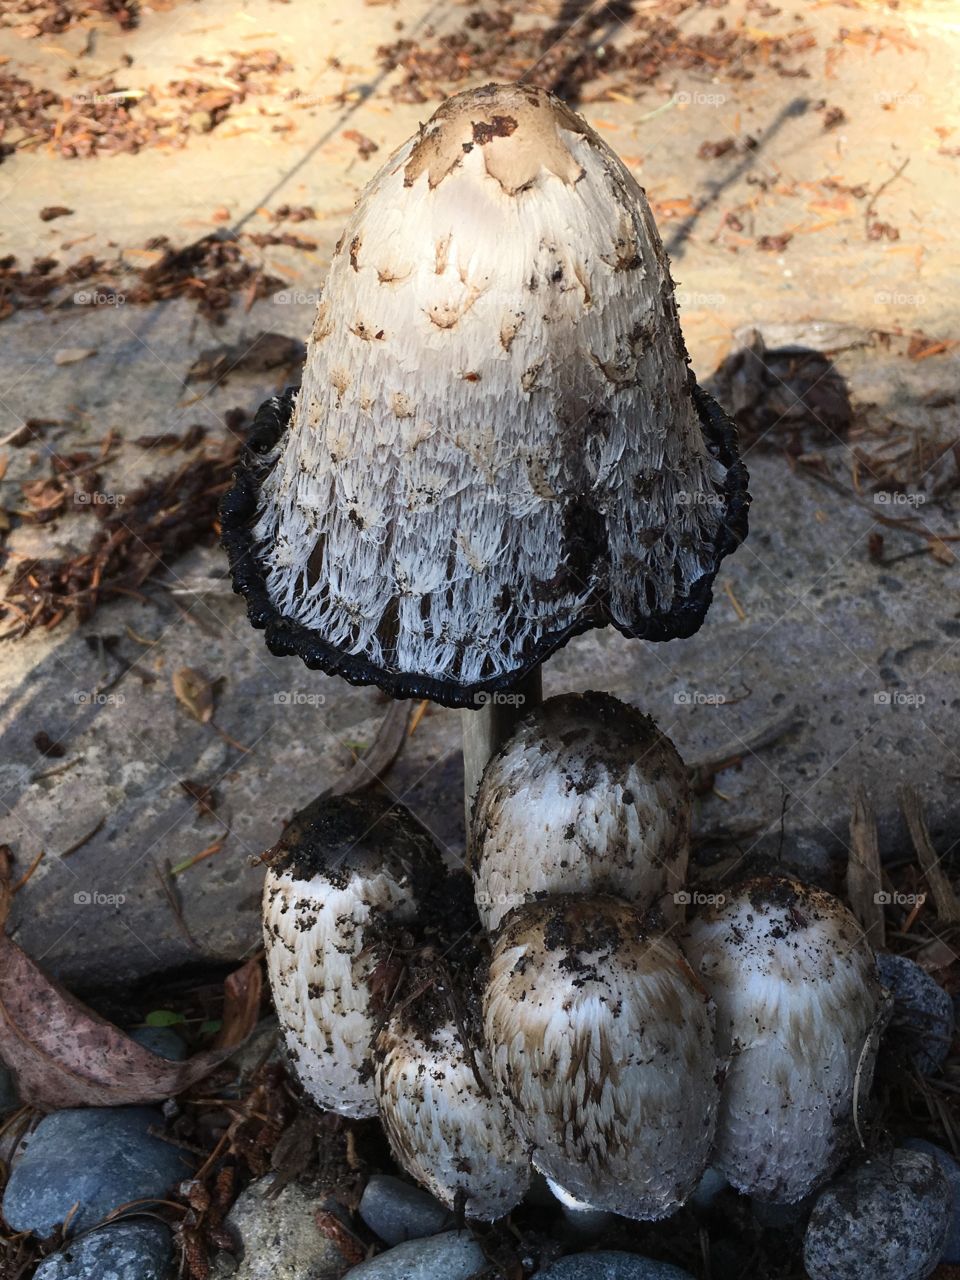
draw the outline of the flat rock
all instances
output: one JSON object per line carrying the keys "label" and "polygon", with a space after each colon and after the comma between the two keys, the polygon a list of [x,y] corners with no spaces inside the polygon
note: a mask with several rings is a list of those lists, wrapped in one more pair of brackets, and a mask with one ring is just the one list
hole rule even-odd
{"label": "flat rock", "polygon": [[173,1257],[173,1246],[169,1230],[158,1222],[132,1221],[108,1225],[86,1235],[45,1260],[36,1271],[34,1280],[166,1280]]}
{"label": "flat rock", "polygon": [[359,1207],[360,1216],[371,1231],[387,1244],[394,1245],[407,1240],[434,1235],[453,1222],[451,1212],[427,1192],[398,1178],[387,1175],[375,1175],[367,1182]]}
{"label": "flat rock", "polygon": [[540,1273],[542,1280],[692,1280],[690,1273],[672,1264],[653,1260],[637,1255],[615,1251],[600,1251],[566,1256],[559,1260]]}
{"label": "flat rock", "polygon": [[[193,550],[174,564],[168,594],[148,606],[126,597],[104,604],[87,626],[34,632],[0,651],[0,684],[17,692],[0,709],[0,781],[10,806],[0,819],[0,842],[10,843],[21,875],[42,847],[47,854],[13,902],[12,935],[59,979],[78,989],[128,983],[184,964],[238,960],[257,944],[263,869],[251,861],[274,842],[285,820],[339,776],[371,741],[387,705],[382,694],[307,670],[298,659],[272,657],[229,588],[224,557],[212,547]],[[917,555],[919,540],[874,519],[886,509],[835,492],[777,455],[754,448],[748,456],[754,500],[749,540],[722,566],[708,619],[696,637],[658,645],[628,640],[610,629],[577,637],[544,666],[545,692],[604,688],[651,713],[692,764],[743,748],[757,731],[774,724],[784,729],[776,742],[723,771],[697,805],[701,859],[746,854],[743,871],[760,870],[774,860],[839,887],[842,877],[853,785],[865,778],[877,811],[882,855],[890,857],[910,848],[895,794],[902,783],[920,787],[934,844],[946,850],[960,821],[954,761],[941,745],[953,740],[960,697],[960,566]],[[183,341],[195,313],[180,301],[163,307],[127,309],[125,343],[106,378],[94,359],[61,370],[44,393],[43,415],[69,421],[78,402],[90,421],[126,421],[135,402],[162,431],[195,354]],[[390,787],[434,831],[452,863],[464,856],[459,713],[431,706],[390,775]],[[936,376],[954,386],[952,354],[917,363],[872,349],[859,395],[897,410],[911,378]],[[174,696],[170,678],[184,664],[222,678],[213,721],[246,752],[190,716]],[[14,550],[48,556],[57,546],[85,547],[91,526],[74,514],[51,524],[18,530]],[[21,350],[24,380],[58,319],[30,312],[5,321],[5,341]],[[115,330],[111,308],[87,308],[69,342],[105,351]],[[252,379],[242,389],[218,387],[205,398],[209,413],[220,416],[239,401],[249,408],[275,388]],[[224,849],[176,876],[182,923],[163,889],[158,871],[193,858],[227,827]],[[277,308],[258,301],[248,317],[229,315],[221,339],[231,343],[249,328],[277,329]],[[103,486],[129,487],[155,459],[131,449],[114,475],[105,467]],[[181,781],[216,785],[219,821],[202,815]],[[308,333],[314,308],[308,304],[283,315],[290,335]],[[65,747],[63,759],[46,759],[33,745],[40,729]],[[27,478],[26,450],[11,450],[10,483]],[[884,537],[881,563],[869,556],[872,534]],[[55,442],[60,451],[89,444],[66,434]],[[924,521],[938,528],[933,500],[923,510]],[[92,830],[93,836],[67,859],[62,854]],[[93,643],[94,634],[111,639],[108,652]],[[919,406],[930,385],[910,393]]]}
{"label": "flat rock", "polygon": [[65,1220],[75,1203],[79,1206],[71,1221],[71,1231],[81,1231],[96,1225],[110,1212],[129,1202],[146,1198],[160,1199],[192,1170],[184,1151],[147,1132],[150,1126],[164,1127],[160,1112],[144,1107],[123,1108],[63,1110],[44,1117],[31,1136],[25,1150],[13,1167],[3,1196],[3,1216],[14,1231],[30,1231],[45,1239]]}
{"label": "flat rock", "polygon": [[288,1184],[273,1198],[269,1194],[274,1178],[268,1175],[245,1189],[231,1209],[226,1220],[227,1228],[236,1239],[240,1258],[239,1268],[233,1273],[234,1280],[339,1280],[347,1264],[335,1243],[321,1232],[315,1221],[316,1209],[326,1206],[319,1198],[295,1183]]}
{"label": "flat rock", "polygon": [[924,1280],[937,1266],[950,1223],[953,1192],[934,1157],[918,1151],[896,1150],[888,1157],[869,1161],[837,1179],[816,1201],[804,1239],[803,1259],[809,1280]]}
{"label": "flat rock", "polygon": [[467,1280],[486,1265],[482,1249],[468,1232],[448,1232],[431,1237],[406,1241],[349,1270],[342,1280]]}
{"label": "flat rock", "polygon": [[951,1154],[935,1144],[920,1138],[908,1138],[900,1144],[908,1149],[927,1153],[935,1158],[950,1185],[952,1193],[952,1217],[950,1226],[940,1259],[941,1263],[952,1264],[960,1263],[960,1166]]}

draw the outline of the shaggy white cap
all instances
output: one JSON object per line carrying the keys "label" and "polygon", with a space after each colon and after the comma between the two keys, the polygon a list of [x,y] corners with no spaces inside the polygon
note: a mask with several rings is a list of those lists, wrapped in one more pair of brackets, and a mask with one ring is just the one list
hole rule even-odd
{"label": "shaggy white cap", "polygon": [[293,819],[273,852],[264,887],[263,910],[267,967],[273,998],[289,1055],[304,1089],[319,1106],[353,1119],[377,1114],[371,1053],[378,1012],[378,985],[392,985],[382,966],[389,964],[391,929],[413,920],[429,884],[443,877],[442,861],[425,833],[406,812],[378,798],[336,797],[315,802]]}
{"label": "shaggy white cap", "polygon": [[[732,437],[705,445],[704,423],[713,410],[695,403],[666,257],[644,193],[626,168],[586,122],[549,93],[527,85],[489,85],[452,98],[388,160],[363,193],[331,263],[289,429],[266,457],[250,545],[264,585],[254,613],[281,618],[277,652],[301,651],[309,663],[404,694],[423,693],[454,705],[470,705],[471,690],[508,682],[586,626],[613,623],[630,633],[660,639],[693,632],[704,616],[716,562],[745,533],[745,472],[734,462]],[[246,560],[237,587],[248,590]]]}
{"label": "shaggy white cap", "polygon": [[683,887],[688,859],[691,803],[687,772],[676,749],[647,716],[605,693],[553,697],[528,715],[486,767],[473,810],[471,844],[478,910],[485,927],[494,931],[512,906],[553,893],[616,894],[644,911],[657,905],[668,922],[679,916],[673,895]]}
{"label": "shaggy white cap", "polygon": [[609,897],[583,899],[564,896],[520,907],[510,914],[495,941],[484,1005],[485,1034],[497,1085],[514,1106],[516,1126],[532,1147],[535,1166],[576,1201],[638,1219],[659,1219],[675,1211],[695,1188],[705,1166],[712,1140],[718,1095],[710,1002],[677,948],[668,938],[645,935],[638,914],[628,905]]}
{"label": "shaggy white cap", "polygon": [[858,1096],[861,1104],[870,1091],[883,1005],[872,952],[855,918],[840,901],[824,891],[787,879],[762,877],[735,890],[724,903],[690,922],[683,943],[685,952],[717,1006],[717,1050],[729,1058],[712,1162],[742,1193],[787,1204],[801,1200],[833,1171],[844,1155],[853,1124],[854,1085],[859,1072]]}
{"label": "shaggy white cap", "polygon": [[444,1204],[474,1219],[493,1221],[505,1215],[523,1199],[530,1181],[530,1160],[493,1085],[487,1054],[480,1037],[473,1038],[464,1019],[455,1017],[443,995],[450,977],[441,970],[434,981],[402,1002],[377,1037],[375,1045],[375,1079],[381,1118],[397,1162]]}

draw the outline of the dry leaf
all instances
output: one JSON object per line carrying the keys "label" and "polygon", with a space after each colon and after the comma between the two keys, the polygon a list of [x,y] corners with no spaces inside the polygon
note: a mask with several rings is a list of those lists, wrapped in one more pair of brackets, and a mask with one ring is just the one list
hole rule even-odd
{"label": "dry leaf", "polygon": [[205,724],[211,721],[214,708],[213,683],[199,670],[188,667],[177,669],[172,678],[172,686],[177,699],[198,722]]}
{"label": "dry leaf", "polygon": [[88,1106],[117,1106],[149,1103],[174,1096],[203,1078],[224,1061],[249,1034],[258,1019],[262,980],[259,959],[251,960],[226,978],[222,1027],[214,1048],[177,1063],[155,1056],[75,998],[45,974],[7,935],[3,928],[11,899],[9,858],[0,856],[0,1056],[15,1077],[22,1100],[43,1110]]}
{"label": "dry leaf", "polygon": [[97,353],[96,349],[74,348],[65,348],[57,351],[54,355],[54,364],[59,366],[72,364],[93,356]]}

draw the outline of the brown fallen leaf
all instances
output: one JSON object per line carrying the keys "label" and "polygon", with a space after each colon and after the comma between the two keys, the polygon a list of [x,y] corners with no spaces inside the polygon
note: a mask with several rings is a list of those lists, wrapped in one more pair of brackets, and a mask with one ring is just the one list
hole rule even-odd
{"label": "brown fallen leaf", "polygon": [[188,667],[177,669],[172,678],[172,685],[176,698],[198,722],[205,724],[211,721],[214,708],[214,684],[199,670]]}
{"label": "brown fallen leaf", "polygon": [[0,852],[0,1056],[13,1074],[22,1101],[43,1110],[90,1106],[114,1106],[143,1104],[166,1099],[190,1087],[220,1065],[250,1033],[257,1021],[262,985],[259,957],[253,958],[225,979],[222,1026],[214,1047],[178,1063],[157,1057],[74,997],[51,978],[7,936],[4,927],[12,895],[9,857]]}

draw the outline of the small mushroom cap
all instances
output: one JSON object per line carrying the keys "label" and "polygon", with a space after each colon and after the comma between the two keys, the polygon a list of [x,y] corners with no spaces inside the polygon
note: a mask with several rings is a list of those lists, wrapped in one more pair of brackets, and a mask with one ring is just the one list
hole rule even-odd
{"label": "small mushroom cap", "polygon": [[577,1202],[638,1219],[658,1219],[676,1210],[694,1189],[704,1169],[712,1140],[718,1094],[710,1002],[677,947],[666,937],[646,935],[636,910],[615,898],[562,896],[515,908],[496,937],[484,1001],[484,1030],[496,1082],[513,1107],[516,1127],[532,1148],[533,1164]]}
{"label": "small mushroom cap", "polygon": [[746,534],[746,473],[737,456],[734,426],[690,377],[667,261],[644,191],[588,124],[550,93],[528,85],[487,85],[452,98],[388,160],[364,191],[335,253],[310,339],[300,393],[265,405],[234,489],[221,506],[225,541],[235,580],[271,648],[358,683],[376,683],[396,696],[427,696],[452,706],[477,706],[476,693],[507,687],[579,631],[611,623],[632,636],[662,640],[695,632],[706,612],[718,563]]}
{"label": "small mushroom cap", "polygon": [[441,964],[429,974],[424,970],[414,978],[375,1041],[375,1084],[382,1121],[397,1162],[448,1208],[462,1210],[468,1218],[494,1222],[521,1202],[531,1181],[529,1157],[496,1090],[482,1038],[449,973]]}
{"label": "small mushroom cap", "polygon": [[478,910],[487,930],[495,930],[512,906],[553,893],[615,894],[644,910],[658,905],[667,921],[678,918],[673,895],[683,887],[688,859],[691,804],[687,771],[674,746],[649,717],[606,693],[554,696],[527,715],[485,769],[473,811],[471,843]]}
{"label": "small mushroom cap", "polygon": [[426,834],[406,811],[380,796],[320,798],[292,820],[270,856],[264,889],[263,921],[269,981],[289,1055],[304,1089],[320,1107],[354,1118],[372,1117],[377,1109],[372,1077],[371,1045],[376,1028],[380,987],[389,987],[390,942],[397,927],[415,920],[420,902],[443,875],[442,859]]}
{"label": "small mushroom cap", "polygon": [[869,1093],[884,1008],[872,953],[855,918],[839,900],[824,891],[785,878],[756,878],[728,895],[725,901],[691,921],[682,940],[684,952],[717,1006],[717,1050],[730,1059],[723,1087],[713,1163],[741,1193],[788,1204],[798,1201],[828,1177],[843,1157],[852,1126],[855,1082],[861,1106]]}

